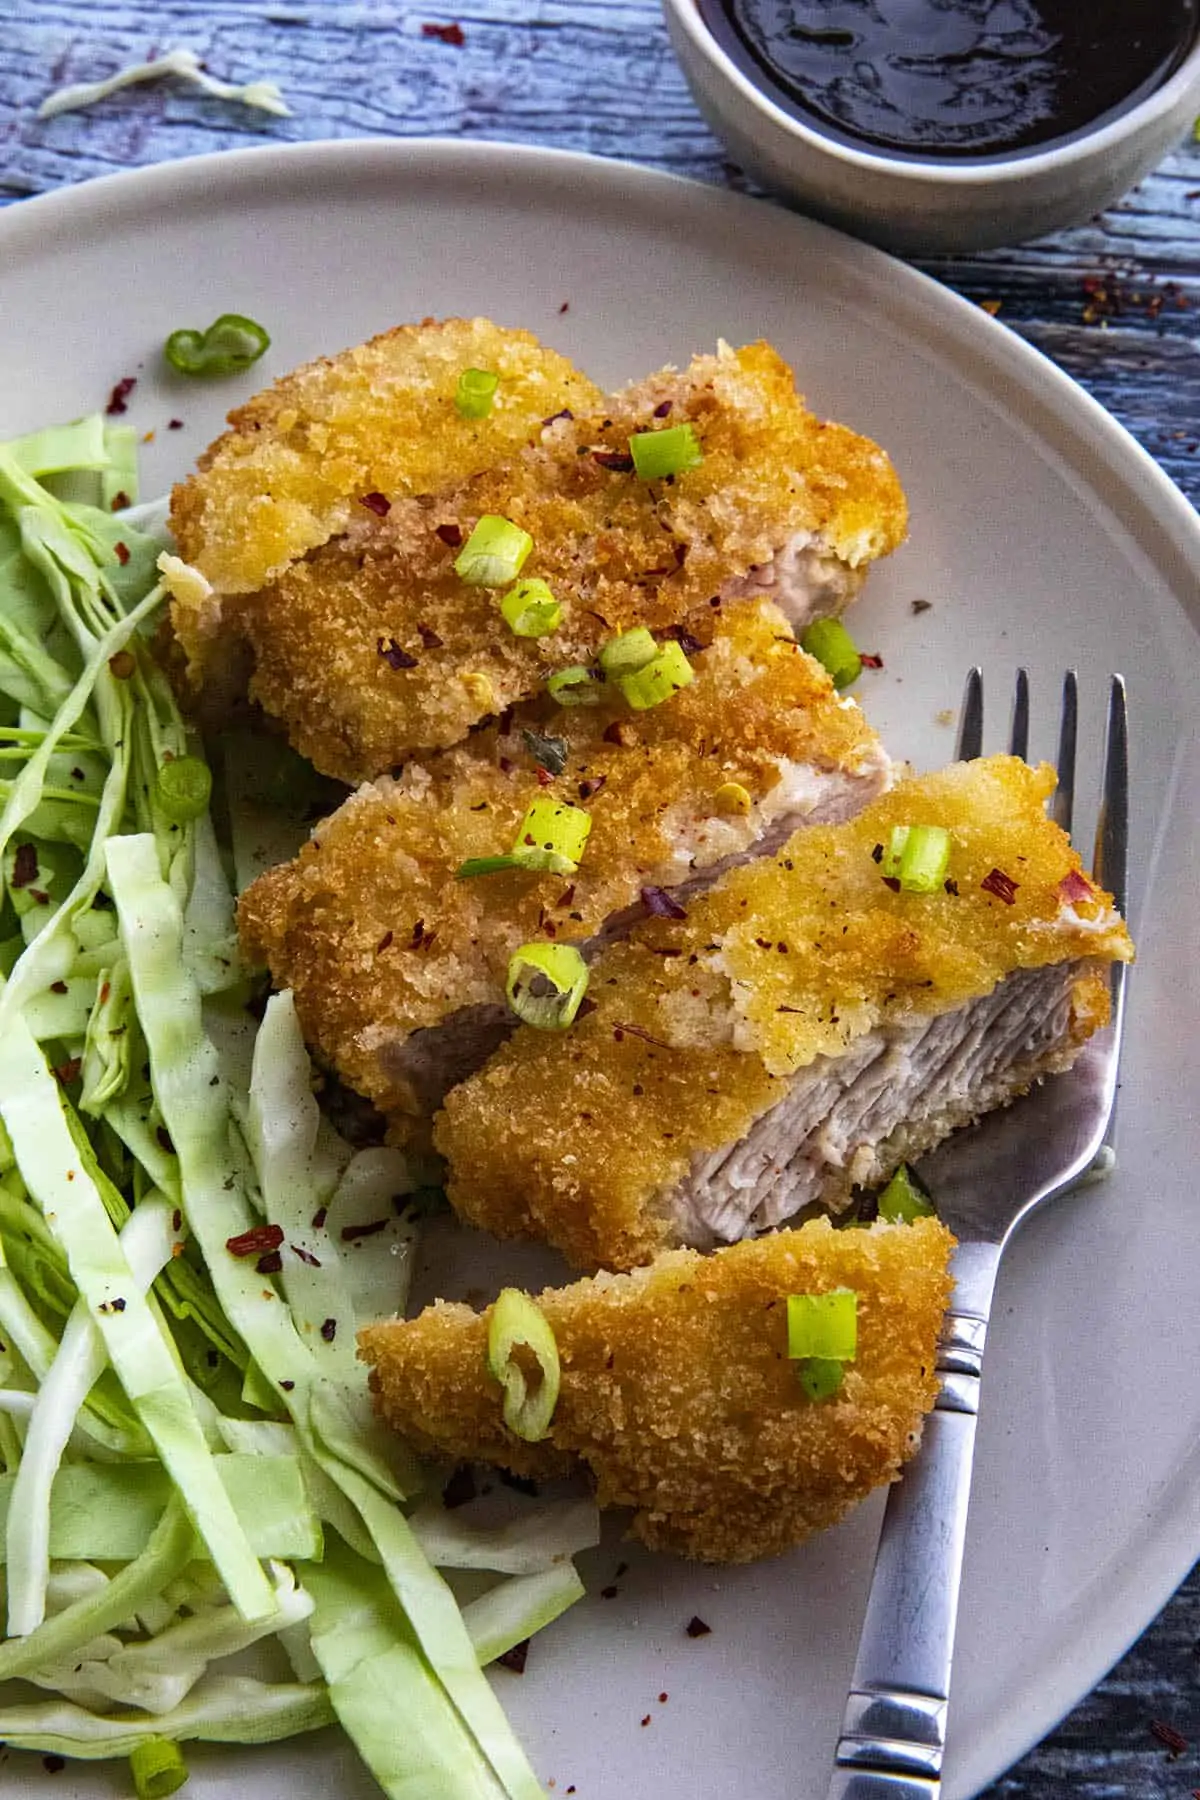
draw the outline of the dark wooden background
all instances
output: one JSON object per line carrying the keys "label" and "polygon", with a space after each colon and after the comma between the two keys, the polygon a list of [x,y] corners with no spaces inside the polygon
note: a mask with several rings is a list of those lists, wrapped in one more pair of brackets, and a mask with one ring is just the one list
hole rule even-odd
{"label": "dark wooden background", "polygon": [[[673,58],[655,0],[472,0],[463,12],[429,4],[245,4],[238,0],[0,0],[0,205],[115,170],[253,142],[337,137],[450,135],[570,148],[627,159],[721,185],[748,187],[698,115]],[[1120,205],[1082,228],[1018,248],[926,265],[932,273],[993,311],[1077,378],[1129,428],[1194,502],[1200,495],[1200,144],[1186,144]],[[988,1791],[990,1800],[1186,1800],[1200,1795],[1200,1571],[1195,1572],[1142,1640],[1045,1743]],[[125,92],[88,112],[37,122],[36,105],[57,84],[94,78],[179,44],[195,49],[213,73],[240,81],[267,75],[279,81],[296,116],[282,120],[213,100],[175,82]],[[444,42],[423,26],[459,24],[463,43]]]}

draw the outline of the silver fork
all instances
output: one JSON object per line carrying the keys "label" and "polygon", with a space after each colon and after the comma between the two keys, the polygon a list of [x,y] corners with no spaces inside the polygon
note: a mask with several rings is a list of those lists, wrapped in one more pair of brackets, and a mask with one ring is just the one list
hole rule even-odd
{"label": "silver fork", "polygon": [[[940,1794],[953,1647],[986,1330],[1000,1258],[1015,1229],[1034,1207],[1061,1194],[1086,1174],[1103,1146],[1113,1109],[1123,1010],[1125,965],[1112,965],[1110,1025],[1090,1040],[1070,1072],[1048,1079],[1022,1100],[954,1137],[921,1163],[919,1171],[939,1214],[960,1240],[952,1262],[956,1290],[939,1339],[940,1394],[925,1426],[920,1451],[889,1496],[828,1800],[936,1800]],[[1124,682],[1112,677],[1093,873],[1125,909],[1128,806],[1127,714]],[[1059,740],[1059,784],[1051,811],[1069,833],[1074,805],[1077,681],[1071,672],[1064,679]],[[981,755],[983,730],[982,672],[974,668],[968,677],[956,749],[960,761]],[[1009,742],[1015,755],[1028,752],[1029,684],[1024,669],[1018,675]]]}

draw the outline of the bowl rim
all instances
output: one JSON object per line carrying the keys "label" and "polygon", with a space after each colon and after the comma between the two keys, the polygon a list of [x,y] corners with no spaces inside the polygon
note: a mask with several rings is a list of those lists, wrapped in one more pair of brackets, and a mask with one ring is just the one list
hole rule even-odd
{"label": "bowl rim", "polygon": [[744,73],[721,46],[702,18],[697,0],[662,0],[665,13],[674,17],[700,56],[766,120],[808,149],[853,170],[907,180],[915,186],[952,186],[968,189],[1028,180],[1044,173],[1071,168],[1140,135],[1179,108],[1194,90],[1200,93],[1200,30],[1185,58],[1169,79],[1129,110],[1107,124],[1083,131],[1063,145],[971,163],[891,156],[885,153],[858,149],[803,123],[776,103]]}

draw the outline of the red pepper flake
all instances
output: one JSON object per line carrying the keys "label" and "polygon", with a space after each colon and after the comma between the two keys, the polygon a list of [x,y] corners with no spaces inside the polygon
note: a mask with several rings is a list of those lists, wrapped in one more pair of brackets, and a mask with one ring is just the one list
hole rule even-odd
{"label": "red pepper flake", "polygon": [[181,1230],[183,1222],[183,1217],[180,1209],[174,1209],[172,1216],[172,1230],[177,1233]]}
{"label": "red pepper flake", "polygon": [[636,730],[624,720],[617,719],[611,722],[606,728],[603,734],[604,741],[623,747],[631,747],[638,742]]}
{"label": "red pepper flake", "polygon": [[11,885],[15,890],[30,885],[38,876],[38,859],[35,847],[29,843],[23,843],[16,849]]}
{"label": "red pepper flake", "polygon": [[695,1639],[711,1634],[712,1628],[698,1616],[693,1616],[685,1628],[687,1637]]}
{"label": "red pepper flake", "polygon": [[64,994],[69,991],[66,981],[61,980],[57,980],[50,984],[50,991],[57,994]]}
{"label": "red pepper flake", "polygon": [[558,309],[560,316],[568,312],[570,303],[569,301],[565,301],[560,304]]}
{"label": "red pepper flake", "polygon": [[391,504],[387,497],[381,493],[374,491],[359,497],[359,503],[378,517],[383,518],[389,515]]}
{"label": "red pepper flake", "polygon": [[679,921],[687,918],[687,910],[660,886],[647,885],[640,888],[640,898],[645,913],[649,916]]}
{"label": "red pepper flake", "polygon": [[314,1214],[311,1221],[311,1225],[313,1229],[319,1230],[323,1228],[326,1222],[327,1216],[327,1207],[321,1206]]}
{"label": "red pepper flake", "polygon": [[881,878],[885,886],[889,888],[892,892],[897,893],[901,892],[901,881],[896,877],[885,876]]}
{"label": "red pepper flake", "polygon": [[617,1585],[614,1583],[606,1586],[600,1590],[600,1597],[607,1600],[617,1597],[619,1591]]}
{"label": "red pepper flake", "polygon": [[665,399],[654,408],[653,416],[657,418],[662,418],[668,416],[672,409],[673,403],[671,399]]}
{"label": "red pepper flake", "polygon": [[668,1702],[669,1698],[669,1693],[665,1691],[658,1694],[658,1701],[660,1704],[664,1704]]}
{"label": "red pepper flake", "polygon": [[136,660],[132,652],[127,649],[121,649],[108,659],[108,665],[110,672],[116,680],[128,680],[136,670]]}
{"label": "red pepper flake", "polygon": [[173,418],[168,421],[168,430],[177,430],[182,429],[184,425],[184,420],[177,418]]}
{"label": "red pepper flake", "polygon": [[586,778],[578,784],[578,792],[581,799],[588,800],[600,792],[607,783],[607,775],[598,775],[600,776]]}
{"label": "red pepper flake", "polygon": [[342,1229],[340,1236],[344,1242],[354,1242],[360,1239],[374,1235],[383,1230],[387,1223],[386,1217],[366,1223],[348,1225]]}
{"label": "red pepper flake", "polygon": [[877,843],[873,848],[871,853],[872,859],[876,864],[880,864],[883,858],[884,848],[881,843]]}
{"label": "red pepper flake", "polygon": [[394,936],[393,932],[389,929],[380,940],[376,947],[376,955],[381,954],[387,950],[392,944]]}
{"label": "red pepper flake", "polygon": [[1168,1749],[1173,1759],[1182,1754],[1188,1749],[1188,1741],[1178,1730],[1168,1723],[1158,1720],[1151,1720],[1149,1728],[1153,1736]]}
{"label": "red pepper flake", "polygon": [[81,1058],[71,1058],[54,1068],[54,1074],[62,1085],[68,1085],[78,1078],[82,1066]]}
{"label": "red pepper flake", "polygon": [[417,630],[423,645],[427,649],[434,649],[443,647],[444,640],[434,629],[422,623],[418,623]]}
{"label": "red pepper flake", "polygon": [[455,523],[444,523],[436,527],[436,534],[448,547],[459,547],[463,541],[461,528]]}
{"label": "red pepper flake", "polygon": [[48,1773],[55,1774],[62,1771],[66,1765],[66,1758],[57,1753],[48,1753],[42,1757],[43,1766]]}
{"label": "red pepper flake", "polygon": [[293,1391],[295,1384],[293,1380],[286,1379],[282,1379],[279,1383],[280,1388],[285,1392],[289,1392]]}
{"label": "red pepper flake", "polygon": [[108,415],[119,415],[127,412],[127,401],[137,384],[137,377],[124,377],[115,384],[111,391],[105,410]]}
{"label": "red pepper flake", "polygon": [[276,1274],[282,1270],[283,1264],[281,1252],[277,1250],[272,1250],[266,1252],[258,1258],[255,1265],[256,1271],[261,1275]]}
{"label": "red pepper flake", "polygon": [[957,881],[947,877],[943,884],[944,890],[947,894],[957,897],[959,893]]}
{"label": "red pepper flake", "polygon": [[552,784],[554,778],[549,769],[545,768],[543,765],[539,765],[536,772],[539,787],[545,788]]}
{"label": "red pepper flake", "polygon": [[253,1227],[226,1240],[226,1250],[235,1257],[243,1258],[279,1248],[284,1240],[284,1232],[278,1224],[268,1223]]}
{"label": "red pepper flake", "polygon": [[527,1661],[530,1640],[527,1638],[514,1645],[508,1650],[497,1657],[496,1661],[519,1676],[524,1673]]}
{"label": "red pepper flake", "polygon": [[477,1495],[477,1487],[474,1474],[469,1464],[461,1464],[452,1474],[442,1490],[442,1501],[446,1510],[453,1510],[472,1501]]}
{"label": "red pepper flake", "polygon": [[575,884],[570,884],[555,903],[556,908],[570,907],[573,901],[576,889]]}
{"label": "red pepper flake", "polygon": [[293,1243],[288,1245],[293,1254],[303,1263],[308,1266],[317,1268],[322,1267],[319,1258],[305,1247]]}
{"label": "red pepper flake", "polygon": [[564,408],[542,420],[542,428],[544,429],[561,420],[573,421],[575,414],[568,408]]}
{"label": "red pepper flake", "polygon": [[704,648],[703,644],[682,625],[676,624],[669,628],[663,635],[668,638],[675,640],[686,655],[691,656],[701,652]]}
{"label": "red pepper flake", "polygon": [[634,463],[631,455],[616,451],[596,450],[592,452],[592,459],[600,466],[612,472],[631,472],[634,468]]}
{"label": "red pepper flake", "polygon": [[320,1335],[324,1341],[331,1342],[335,1339],[337,1327],[336,1321],[332,1316],[324,1320],[320,1328]]}
{"label": "red pepper flake", "polygon": [[914,616],[918,616],[932,609],[932,603],[926,599],[921,598],[911,601],[910,610]]}
{"label": "red pepper flake", "polygon": [[121,567],[127,565],[130,559],[130,552],[128,547],[123,541],[116,541],[113,547],[115,554]]}
{"label": "red pepper flake", "polygon": [[421,24],[421,35],[428,39],[436,40],[452,47],[462,47],[466,41],[462,26],[456,23],[446,23],[426,22]]}
{"label": "red pepper flake", "polygon": [[412,669],[418,666],[418,659],[402,649],[394,637],[385,640],[381,637],[377,641],[377,653],[386,661],[390,668],[396,671]]}
{"label": "red pepper flake", "polygon": [[1064,905],[1072,905],[1079,901],[1091,900],[1095,898],[1095,891],[1091,883],[1081,871],[1071,870],[1058,885],[1058,895]]}
{"label": "red pepper flake", "polygon": [[651,1722],[651,1715],[647,1713],[641,1720],[641,1725],[643,1728],[648,1727]]}
{"label": "red pepper flake", "polygon": [[129,495],[122,490],[116,493],[110,503],[110,511],[115,513],[128,509],[131,503]]}
{"label": "red pepper flake", "polygon": [[994,895],[1006,904],[1011,905],[1015,903],[1015,896],[1019,885],[1003,871],[994,867],[980,884],[982,889]]}
{"label": "red pepper flake", "polygon": [[885,667],[881,655],[864,652],[860,652],[860,660],[863,666],[869,669],[878,670]]}
{"label": "red pepper flake", "polygon": [[589,997],[585,995],[580,1003],[576,1013],[576,1020],[580,1019],[597,1010],[597,1002]]}
{"label": "red pepper flake", "polygon": [[170,1135],[165,1126],[160,1124],[156,1128],[156,1138],[161,1148],[169,1155],[175,1155],[175,1148]]}

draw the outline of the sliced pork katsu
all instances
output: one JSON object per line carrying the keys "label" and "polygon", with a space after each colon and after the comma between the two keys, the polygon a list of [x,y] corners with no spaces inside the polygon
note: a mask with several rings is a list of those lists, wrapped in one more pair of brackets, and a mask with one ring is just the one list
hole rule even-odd
{"label": "sliced pork katsu", "polygon": [[[903,494],[889,460],[876,445],[840,426],[821,422],[802,404],[787,365],[764,343],[695,358],[684,371],[666,370],[605,401],[602,412],[565,410],[528,449],[461,484],[415,498],[388,486],[354,509],[344,531],[247,597],[237,612],[254,660],[251,694],[321,771],[352,783],[387,772],[417,753],[452,745],[485,718],[533,695],[558,671],[592,665],[603,643],[638,625],[659,634],[681,626],[704,642],[704,617],[727,600],[754,593],[774,600],[797,629],[818,613],[837,612],[858,589],[870,562],[902,541],[907,521]],[[554,614],[538,635],[518,635],[499,608],[518,576],[548,585]],[[508,533],[507,556],[484,551],[477,529]],[[649,433],[677,433],[662,456],[637,442]]]}
{"label": "sliced pork katsu", "polygon": [[[239,918],[245,950],[283,987],[292,987],[308,1043],[351,1086],[393,1113],[419,1118],[433,1112],[450,1086],[479,1066],[516,1023],[504,997],[508,958],[528,939],[585,942],[643,915],[643,904],[677,908],[692,889],[741,858],[770,852],[802,824],[846,818],[877,795],[891,778],[889,760],[856,704],[836,694],[825,671],[793,641],[781,612],[765,600],[742,600],[706,613],[707,648],[691,647],[694,680],[660,705],[638,713],[607,687],[595,707],[560,708],[547,700],[529,703],[453,748],[364,787],[320,825],[295,861],[266,872],[242,896]],[[562,801],[590,819],[590,832],[574,875],[511,869],[456,879],[462,865],[509,851],[529,807],[540,800]]]}
{"label": "sliced pork katsu", "polygon": [[[536,1479],[584,1467],[594,1476],[600,1505],[633,1508],[632,1531],[652,1547],[711,1562],[738,1562],[782,1551],[839,1519],[877,1485],[893,1480],[918,1443],[924,1416],[936,1399],[935,1340],[951,1286],[946,1266],[953,1239],[936,1220],[926,1220],[837,1231],[824,1220],[703,1256],[691,1251],[668,1251],[634,1274],[602,1275],[539,1295],[536,1302],[556,1340],[562,1378],[546,1438],[527,1443],[504,1423],[502,1385],[489,1374],[486,1351],[491,1313],[441,1301],[410,1321],[377,1324],[359,1335],[382,1416],[421,1452],[449,1459],[485,1461]],[[857,1345],[832,1398],[809,1398],[788,1355],[788,1297],[842,1289],[856,1296]]]}
{"label": "sliced pork katsu", "polygon": [[[797,833],[776,856],[734,871],[688,906],[685,920],[648,920],[593,965],[588,993],[595,1009],[558,1036],[522,1026],[478,1074],[449,1094],[434,1137],[450,1166],[449,1197],[463,1217],[500,1235],[545,1238],[579,1267],[630,1268],[671,1245],[713,1246],[775,1227],[809,1205],[844,1208],[855,1184],[876,1185],[961,1125],[1019,1095],[1042,1075],[1064,1069],[1109,1013],[1105,963],[1132,957],[1130,938],[1109,897],[1090,882],[1068,840],[1044,813],[1053,773],[998,756],[898,784],[850,823]],[[917,854],[911,877],[903,874],[907,827]],[[913,891],[918,874],[933,891]]]}

